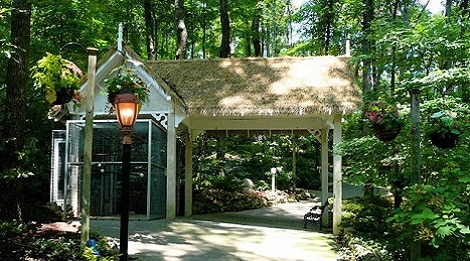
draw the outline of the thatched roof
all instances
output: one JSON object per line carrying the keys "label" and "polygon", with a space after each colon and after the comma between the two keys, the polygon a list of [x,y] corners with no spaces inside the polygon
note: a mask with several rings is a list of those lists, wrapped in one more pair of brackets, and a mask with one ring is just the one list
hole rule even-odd
{"label": "thatched roof", "polygon": [[293,57],[273,58],[229,59],[203,60],[147,61],[147,65],[173,89],[184,101],[191,115],[228,115],[305,114],[341,113],[356,110],[361,104],[360,93],[349,65],[347,57],[322,56],[303,58]]}

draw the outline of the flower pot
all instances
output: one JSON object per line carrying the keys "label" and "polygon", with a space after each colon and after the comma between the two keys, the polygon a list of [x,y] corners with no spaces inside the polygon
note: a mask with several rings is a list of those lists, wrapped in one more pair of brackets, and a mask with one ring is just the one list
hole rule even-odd
{"label": "flower pot", "polygon": [[372,129],[374,133],[374,134],[380,141],[384,141],[385,142],[391,141],[397,137],[401,130],[401,125],[397,125],[393,127],[388,127],[378,124],[376,124],[372,126]]}
{"label": "flower pot", "polygon": [[459,136],[459,135],[454,133],[448,132],[434,132],[429,134],[429,138],[430,138],[432,144],[439,148],[444,148],[444,149],[448,148],[452,148],[456,146],[458,142]]}

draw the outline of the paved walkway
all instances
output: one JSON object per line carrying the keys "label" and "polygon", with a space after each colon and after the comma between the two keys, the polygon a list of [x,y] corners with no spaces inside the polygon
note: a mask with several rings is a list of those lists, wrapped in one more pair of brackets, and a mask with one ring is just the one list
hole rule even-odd
{"label": "paved walkway", "polygon": [[[188,260],[207,261],[218,260],[229,261],[233,260],[266,261],[276,260],[297,261],[311,260],[320,261],[331,261],[336,260],[336,253],[331,249],[334,245],[334,238],[329,234],[316,232],[315,228],[302,229],[302,222],[303,214],[312,206],[313,202],[305,202],[301,203],[291,203],[260,209],[229,213],[198,215],[188,218],[178,218],[172,221],[163,220],[143,221],[131,220],[129,226],[129,254],[147,261],[159,260],[170,261]],[[91,228],[104,235],[119,239],[119,220],[91,220]]]}

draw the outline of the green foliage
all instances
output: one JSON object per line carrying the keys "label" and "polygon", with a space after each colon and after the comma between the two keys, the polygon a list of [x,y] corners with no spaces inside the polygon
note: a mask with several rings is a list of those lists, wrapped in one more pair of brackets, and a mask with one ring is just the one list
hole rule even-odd
{"label": "green foliage", "polygon": [[24,220],[40,223],[41,224],[53,222],[64,221],[66,217],[65,213],[60,206],[55,203],[42,203],[37,200],[29,200],[26,204],[24,211]]}
{"label": "green foliage", "polygon": [[[34,165],[35,163],[33,159],[38,151],[37,146],[36,147],[37,142],[35,138],[30,137],[26,139],[24,148],[20,151],[15,151],[14,153],[18,159],[21,164],[21,167],[5,169],[0,173],[0,179],[8,179],[10,180],[22,178],[27,178],[32,176],[35,174],[30,170],[34,169]],[[0,151],[5,150],[0,142]]]}
{"label": "green foliage", "polygon": [[[278,170],[276,181],[278,189],[288,189],[296,187],[319,189],[320,179],[320,175],[317,167],[320,163],[320,156],[319,152],[320,148],[318,141],[312,136],[273,136],[269,137],[263,136],[248,137],[240,136],[218,137],[211,137],[199,136],[194,147],[194,159],[195,165],[194,169],[197,174],[195,180],[195,186],[197,188],[212,180],[212,176],[218,176],[222,175],[235,177],[240,180],[248,178],[254,182],[264,181],[268,184],[272,183],[270,169],[275,166]],[[296,155],[295,172],[293,170],[293,151]]]}
{"label": "green foliage", "polygon": [[296,187],[297,179],[297,177],[293,175],[294,174],[290,171],[278,171],[276,175],[275,182],[276,180],[276,188],[279,190],[291,190]]}
{"label": "green foliage", "polygon": [[468,243],[470,239],[470,229],[468,225],[468,209],[464,211],[458,206],[455,193],[448,190],[442,187],[436,187],[428,185],[415,185],[405,191],[406,200],[401,204],[400,208],[396,210],[394,215],[386,220],[390,223],[399,234],[399,239],[406,242],[415,241],[428,246],[426,255],[433,256],[439,254],[442,258],[445,257],[450,260],[456,260],[470,253],[470,246]]}
{"label": "green foliage", "polygon": [[243,186],[242,181],[236,178],[236,177],[232,175],[228,175],[226,176],[209,176],[204,180],[201,182],[199,188],[202,189],[208,189],[210,188],[223,190],[229,192],[240,192],[243,190]]}
{"label": "green foliage", "polygon": [[467,131],[470,125],[470,120],[469,116],[470,111],[470,107],[467,103],[463,103],[461,98],[460,98],[450,96],[445,98],[441,98],[425,101],[422,105],[423,111],[425,115],[429,115],[424,121],[425,131],[427,134],[435,132],[444,133],[448,132],[460,135]]}
{"label": "green foliage", "polygon": [[399,139],[388,143],[381,142],[376,138],[372,136],[362,136],[364,137],[345,140],[336,146],[334,152],[343,156],[344,168],[344,174],[345,178],[348,183],[360,185],[364,184],[378,186],[386,186],[391,184],[400,178],[404,173],[402,173],[407,155],[407,152],[399,149],[402,145]]}
{"label": "green foliage", "polygon": [[461,134],[461,126],[458,122],[456,118],[458,114],[452,111],[439,111],[437,112],[436,112],[431,115],[431,119],[433,126],[431,131],[441,133],[448,133]]}
{"label": "green foliage", "polygon": [[24,253],[26,246],[23,244],[22,239],[23,234],[27,233],[29,229],[28,225],[14,220],[10,222],[0,222],[0,255],[2,259],[9,260],[21,260],[20,256],[21,257]]}
{"label": "green foliage", "polygon": [[356,235],[371,239],[375,239],[382,238],[384,234],[390,231],[390,227],[384,226],[384,222],[388,218],[393,206],[391,200],[384,197],[373,197],[371,198],[365,197],[357,198],[348,199],[343,201],[343,218],[341,226],[355,231]]}
{"label": "green foliage", "polygon": [[55,261],[68,260],[91,261],[96,260],[111,261],[115,261],[119,260],[119,252],[118,245],[108,241],[105,237],[96,236],[97,240],[97,248],[103,256],[99,259],[91,253],[89,248],[80,249],[80,233],[69,233],[45,231],[39,231],[37,226],[32,223],[27,224],[16,221],[0,223],[0,256],[5,260],[46,260]]}
{"label": "green foliage", "polygon": [[64,256],[72,260],[78,260],[81,256],[80,245],[77,245],[72,239],[65,237],[59,237],[54,239],[42,238],[38,238],[29,243],[29,250],[27,250],[25,255],[29,258],[35,259],[56,260],[61,260]]}
{"label": "green foliage", "polygon": [[[117,75],[111,78],[105,79],[105,87],[104,92],[111,94],[117,94],[125,90],[127,90],[135,94],[138,100],[143,103],[148,101],[149,91],[146,85],[138,76],[135,69],[129,68],[126,64],[115,69],[109,73],[117,73]],[[109,101],[114,104],[114,102]]]}
{"label": "green foliage", "polygon": [[390,200],[384,197],[375,197],[369,198],[364,197],[348,199],[343,201],[343,217],[341,225],[345,230],[338,239],[340,244],[339,253],[339,260],[403,260],[403,253],[404,251],[400,245],[392,245],[393,238],[397,236],[390,226],[386,226],[385,220],[389,217],[389,214],[392,209],[392,205]]}
{"label": "green foliage", "polygon": [[68,95],[64,102],[70,101],[73,97],[76,90],[78,90],[78,83],[82,74],[81,70],[71,62],[64,59],[59,55],[55,55],[48,53],[43,58],[37,61],[36,65],[31,68],[32,73],[31,77],[33,77],[35,89],[43,91],[48,102],[52,104],[60,98],[56,95],[59,94],[64,93]]}
{"label": "green foliage", "polygon": [[251,192],[233,192],[216,189],[204,189],[202,190],[194,191],[193,197],[194,195],[193,212],[197,214],[216,213],[223,212],[242,211],[241,210],[261,208],[269,205],[267,197],[264,193],[255,191]]}

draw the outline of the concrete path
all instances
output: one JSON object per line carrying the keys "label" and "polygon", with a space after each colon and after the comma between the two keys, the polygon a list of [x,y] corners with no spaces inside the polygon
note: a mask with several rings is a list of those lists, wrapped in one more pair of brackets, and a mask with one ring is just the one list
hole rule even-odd
{"label": "concrete path", "polygon": [[[331,249],[334,245],[334,239],[330,234],[317,232],[314,228],[302,229],[302,221],[303,215],[314,203],[312,202],[282,204],[267,208],[237,212],[194,216],[190,218],[178,218],[173,221],[160,220],[148,221],[131,220],[129,224],[129,254],[147,261],[159,260],[172,261],[187,260],[202,261],[220,260],[227,261],[231,260],[268,261],[274,260],[299,261],[309,260],[322,261],[331,261],[336,260],[336,253]],[[119,220],[91,220],[91,229],[105,235],[119,240]]]}

